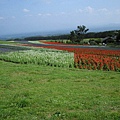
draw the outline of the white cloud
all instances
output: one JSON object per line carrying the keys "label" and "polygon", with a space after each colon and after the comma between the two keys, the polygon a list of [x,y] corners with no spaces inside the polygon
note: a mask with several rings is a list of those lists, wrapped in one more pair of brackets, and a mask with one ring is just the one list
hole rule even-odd
{"label": "white cloud", "polygon": [[24,10],[23,8],[23,12],[29,12],[31,10],[29,10],[25,8]]}
{"label": "white cloud", "polygon": [[108,9],[106,8],[101,8],[103,9],[98,9],[98,12],[108,12]]}
{"label": "white cloud", "polygon": [[0,17],[0,20],[3,20],[4,18],[5,17]]}
{"label": "white cloud", "polygon": [[114,15],[114,11],[111,11],[106,8],[103,8],[96,10],[97,14],[108,15]]}
{"label": "white cloud", "polygon": [[81,9],[79,9],[78,12],[82,13],[84,11]]}
{"label": "white cloud", "polygon": [[48,13],[43,13],[45,14],[39,13],[36,15],[41,16],[52,16],[52,14]]}
{"label": "white cloud", "polygon": [[89,6],[83,9],[79,9],[75,12],[80,13],[87,13],[91,14],[95,12],[94,8],[93,8]]}
{"label": "white cloud", "polygon": [[85,12],[92,14],[94,12],[94,8],[93,8],[89,6],[85,8]]}
{"label": "white cloud", "polygon": [[101,15],[110,15],[114,13],[117,13],[118,15],[120,12],[119,8],[117,11],[116,9],[116,12],[115,11],[111,11],[106,8],[96,9],[95,9],[92,7],[88,6],[88,7],[82,9],[78,9],[76,12],[76,13],[87,14],[85,13],[90,14],[99,15],[103,14]]}

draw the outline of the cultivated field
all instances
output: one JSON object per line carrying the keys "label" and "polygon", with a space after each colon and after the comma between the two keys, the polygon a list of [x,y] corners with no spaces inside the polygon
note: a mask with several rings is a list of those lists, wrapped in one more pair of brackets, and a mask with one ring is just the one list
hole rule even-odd
{"label": "cultivated field", "polygon": [[[45,46],[34,48],[34,44],[22,44],[22,46],[29,46],[27,47],[21,47],[21,44],[15,44],[11,46],[6,45],[1,47],[0,60],[0,119],[3,120],[59,120],[120,120],[120,79],[120,50],[101,50],[81,48],[75,48],[51,45],[52,46]],[[112,67],[109,66],[111,62]],[[102,65],[99,64],[101,61]],[[7,51],[11,50],[11,52]]]}

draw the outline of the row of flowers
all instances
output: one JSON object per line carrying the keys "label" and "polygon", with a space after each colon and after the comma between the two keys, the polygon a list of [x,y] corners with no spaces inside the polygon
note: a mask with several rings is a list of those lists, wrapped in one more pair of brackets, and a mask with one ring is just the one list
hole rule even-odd
{"label": "row of flowers", "polygon": [[74,56],[75,67],[80,68],[90,69],[97,70],[108,70],[108,71],[110,70],[115,71],[119,71],[120,69],[120,58],[116,57],[105,56],[101,55],[87,54],[79,54],[75,53]]}
{"label": "row of flowers", "polygon": [[57,51],[53,50],[53,51],[46,49],[48,50],[39,49],[41,50],[26,50],[22,51],[10,52],[4,54],[0,54],[0,59],[6,61],[17,63],[26,64],[33,64],[44,65],[49,66],[64,67],[74,67],[74,53],[70,53],[61,51]]}

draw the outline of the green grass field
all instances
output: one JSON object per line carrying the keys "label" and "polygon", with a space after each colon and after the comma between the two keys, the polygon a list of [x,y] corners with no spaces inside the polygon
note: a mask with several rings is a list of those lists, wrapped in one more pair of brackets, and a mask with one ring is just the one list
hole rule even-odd
{"label": "green grass field", "polygon": [[104,71],[94,71],[71,68],[72,69],[66,68],[61,68],[46,66],[35,65],[29,64],[17,64],[8,62],[0,61],[0,120],[119,120],[120,118],[120,79],[119,81],[120,76],[120,72]]}

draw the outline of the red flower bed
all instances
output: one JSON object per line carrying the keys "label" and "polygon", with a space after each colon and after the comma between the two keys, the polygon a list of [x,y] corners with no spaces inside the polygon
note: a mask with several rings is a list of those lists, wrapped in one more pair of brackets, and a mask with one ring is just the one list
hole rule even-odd
{"label": "red flower bed", "polygon": [[55,42],[43,41],[39,41],[46,44],[62,44],[64,43]]}
{"label": "red flower bed", "polygon": [[[81,45],[77,44],[79,45],[75,44],[70,44],[58,42],[53,42],[42,40],[39,41],[46,44],[52,44],[50,45],[54,44],[58,45],[56,44],[61,45],[67,45],[72,46],[70,45],[74,46],[72,45],[79,46]],[[89,46],[87,43],[85,46]]]}
{"label": "red flower bed", "polygon": [[105,55],[106,56],[102,55],[86,54],[76,54],[75,52],[74,57],[75,67],[79,68],[83,68],[97,70],[95,69],[100,70],[108,70],[119,71],[120,67],[120,58],[118,57],[113,57]]}

